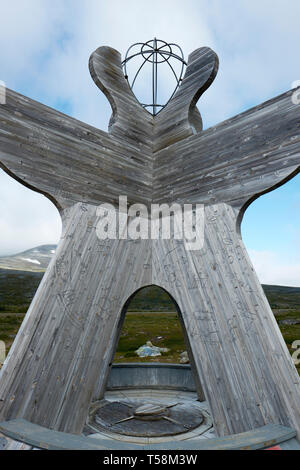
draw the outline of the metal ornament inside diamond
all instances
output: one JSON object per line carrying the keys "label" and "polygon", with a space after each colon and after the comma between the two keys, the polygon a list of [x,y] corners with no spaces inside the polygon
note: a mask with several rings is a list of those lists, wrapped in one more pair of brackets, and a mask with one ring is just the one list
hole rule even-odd
{"label": "metal ornament inside diamond", "polygon": [[[128,81],[129,85],[134,92],[134,88],[141,75],[142,70],[147,66],[152,83],[151,98],[150,102],[145,102],[137,98],[141,105],[149,112],[155,116],[166,106],[177,90],[182,80],[186,64],[182,50],[176,43],[168,43],[162,40],[155,38],[144,43],[135,43],[129,48],[122,63],[125,77]],[[175,86],[168,99],[163,103],[159,103],[160,95],[158,87],[158,65],[162,74],[162,67],[168,68],[175,82]],[[134,71],[132,77],[130,77],[128,62],[135,63]]]}

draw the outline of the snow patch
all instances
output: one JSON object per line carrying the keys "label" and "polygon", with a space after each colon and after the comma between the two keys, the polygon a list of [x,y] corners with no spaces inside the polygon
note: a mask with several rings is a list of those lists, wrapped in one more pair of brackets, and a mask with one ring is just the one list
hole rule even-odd
{"label": "snow patch", "polygon": [[41,263],[37,260],[33,260],[29,258],[21,258],[22,260],[27,261],[31,263],[40,265]]}

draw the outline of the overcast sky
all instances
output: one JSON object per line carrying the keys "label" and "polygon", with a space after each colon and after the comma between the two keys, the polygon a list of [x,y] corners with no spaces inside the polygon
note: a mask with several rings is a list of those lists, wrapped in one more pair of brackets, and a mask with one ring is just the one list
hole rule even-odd
{"label": "overcast sky", "polygon": [[[216,80],[198,103],[206,128],[288,90],[296,80],[300,80],[299,34],[300,0],[187,0],[183,1],[173,0],[125,0],[0,0],[0,78],[8,87],[81,120],[105,130],[111,113],[108,102],[91,80],[88,70],[89,54],[102,44],[112,46],[124,54],[129,45],[138,41],[146,41],[155,37],[180,44],[186,56],[200,46],[211,46],[219,54],[220,68]],[[255,201],[246,212],[242,227],[243,238],[262,283],[300,286],[300,175],[288,183]],[[46,198],[25,188],[0,171],[0,255],[11,254],[42,244],[58,242],[61,226],[57,210]]]}

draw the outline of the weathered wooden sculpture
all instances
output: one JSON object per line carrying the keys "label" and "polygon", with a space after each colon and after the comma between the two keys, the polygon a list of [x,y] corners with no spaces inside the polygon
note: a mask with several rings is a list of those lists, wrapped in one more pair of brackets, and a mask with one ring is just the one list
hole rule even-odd
{"label": "weathered wooden sculpture", "polygon": [[[100,47],[90,57],[90,72],[97,86],[105,93],[114,111],[108,134],[7,89],[6,104],[0,106],[0,163],[6,172],[24,185],[47,196],[59,209],[63,222],[63,233],[55,256],[46,272],[1,372],[0,385],[0,420],[23,418],[46,427],[72,433],[81,433],[91,400],[103,395],[127,300],[141,287],[155,284],[165,289],[177,303],[183,320],[195,368],[210,406],[216,431],[220,435],[238,433],[270,423],[281,423],[295,428],[300,438],[300,385],[298,376],[266,298],[242,242],[239,227],[245,210],[254,199],[288,181],[300,170],[300,106],[293,103],[291,91],[202,132],[200,115],[194,105],[215,78],[218,67],[217,55],[210,48],[199,48],[190,55],[184,79],[169,103],[158,115],[152,116],[138,103],[123,74],[120,53],[108,47]],[[129,204],[142,203],[150,207],[151,203],[200,203],[205,205],[205,239],[203,249],[188,251],[181,240],[133,240],[127,239],[99,240],[96,233],[98,219],[97,208],[102,202],[118,206],[120,194],[127,196]]]}

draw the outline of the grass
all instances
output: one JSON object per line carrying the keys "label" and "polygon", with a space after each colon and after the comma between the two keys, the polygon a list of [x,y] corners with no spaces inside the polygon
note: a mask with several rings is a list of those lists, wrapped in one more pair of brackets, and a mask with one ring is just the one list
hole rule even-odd
{"label": "grass", "polygon": [[[180,359],[180,353],[186,349],[180,324],[177,313],[161,313],[145,312],[141,313],[129,312],[126,315],[119,342],[116,354],[113,362],[158,362],[179,363]],[[170,352],[162,353],[162,356],[154,357],[139,358],[135,351],[142,345],[147,341],[151,341],[154,346],[169,348]]]}
{"label": "grass", "polygon": [[[280,321],[288,319],[294,319],[300,321],[300,309],[292,309],[288,310],[288,309],[274,311],[275,317],[278,323],[282,334],[291,355],[296,351],[292,347],[293,341],[300,340],[300,323],[293,325],[288,325],[280,324]],[[298,372],[300,376],[300,363],[296,367]],[[300,354],[298,354],[298,359],[300,359]]]}
{"label": "grass", "polygon": [[24,313],[0,312],[0,340],[4,341],[6,348],[6,352],[8,352],[12,344],[22,322],[24,317]]}
{"label": "grass", "polygon": [[43,276],[43,273],[37,272],[26,272],[0,269],[0,312],[24,313],[25,314],[27,310]]}

